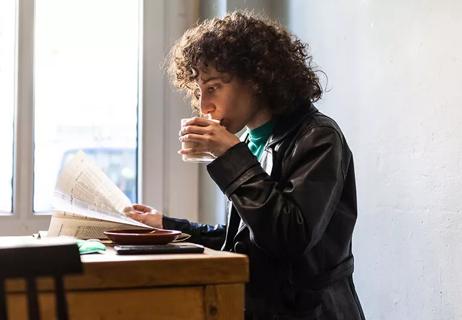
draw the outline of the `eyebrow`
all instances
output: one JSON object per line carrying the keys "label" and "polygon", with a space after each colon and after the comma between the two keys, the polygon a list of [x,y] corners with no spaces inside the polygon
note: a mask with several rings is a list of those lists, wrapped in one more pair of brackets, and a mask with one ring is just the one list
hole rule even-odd
{"label": "eyebrow", "polygon": [[221,77],[217,76],[213,77],[213,76],[207,79],[200,79],[204,85],[205,84],[213,80],[221,80]]}

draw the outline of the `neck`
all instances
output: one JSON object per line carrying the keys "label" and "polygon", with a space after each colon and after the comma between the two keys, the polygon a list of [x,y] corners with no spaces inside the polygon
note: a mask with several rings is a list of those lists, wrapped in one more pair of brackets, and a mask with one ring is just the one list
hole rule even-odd
{"label": "neck", "polygon": [[256,114],[253,118],[252,120],[247,123],[247,127],[251,130],[252,130],[261,126],[271,120],[272,116],[271,112],[266,108],[261,108]]}

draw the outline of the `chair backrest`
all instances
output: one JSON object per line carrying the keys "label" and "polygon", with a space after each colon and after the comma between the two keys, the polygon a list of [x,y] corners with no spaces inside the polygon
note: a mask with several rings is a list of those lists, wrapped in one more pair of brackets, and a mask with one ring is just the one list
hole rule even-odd
{"label": "chair backrest", "polygon": [[63,282],[63,276],[67,274],[78,273],[82,273],[82,265],[79,252],[78,247],[75,243],[42,244],[37,242],[39,244],[29,245],[19,244],[15,246],[0,247],[0,320],[7,319],[8,314],[7,309],[5,281],[8,278],[25,278],[27,285],[27,294],[29,319],[40,319],[37,288],[35,278],[41,276],[50,276],[54,278],[55,282],[55,290],[57,319],[62,320],[68,319],[67,305]]}

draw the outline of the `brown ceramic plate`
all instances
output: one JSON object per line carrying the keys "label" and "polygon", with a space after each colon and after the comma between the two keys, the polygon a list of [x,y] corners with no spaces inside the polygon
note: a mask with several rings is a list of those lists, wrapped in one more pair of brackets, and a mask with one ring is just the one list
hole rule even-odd
{"label": "brown ceramic plate", "polygon": [[166,244],[176,239],[182,232],[174,230],[158,229],[126,229],[124,230],[113,230],[105,231],[104,234],[115,243],[123,245],[127,244],[131,245],[142,244]]}

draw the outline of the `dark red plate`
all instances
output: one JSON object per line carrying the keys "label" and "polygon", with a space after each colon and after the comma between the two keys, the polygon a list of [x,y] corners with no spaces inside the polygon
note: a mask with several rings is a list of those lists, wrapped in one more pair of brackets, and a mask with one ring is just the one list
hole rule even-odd
{"label": "dark red plate", "polygon": [[127,229],[123,230],[109,230],[104,232],[105,235],[115,243],[123,245],[127,244],[131,245],[140,244],[166,244],[175,240],[179,235],[180,237],[181,232],[176,230],[156,229]]}

